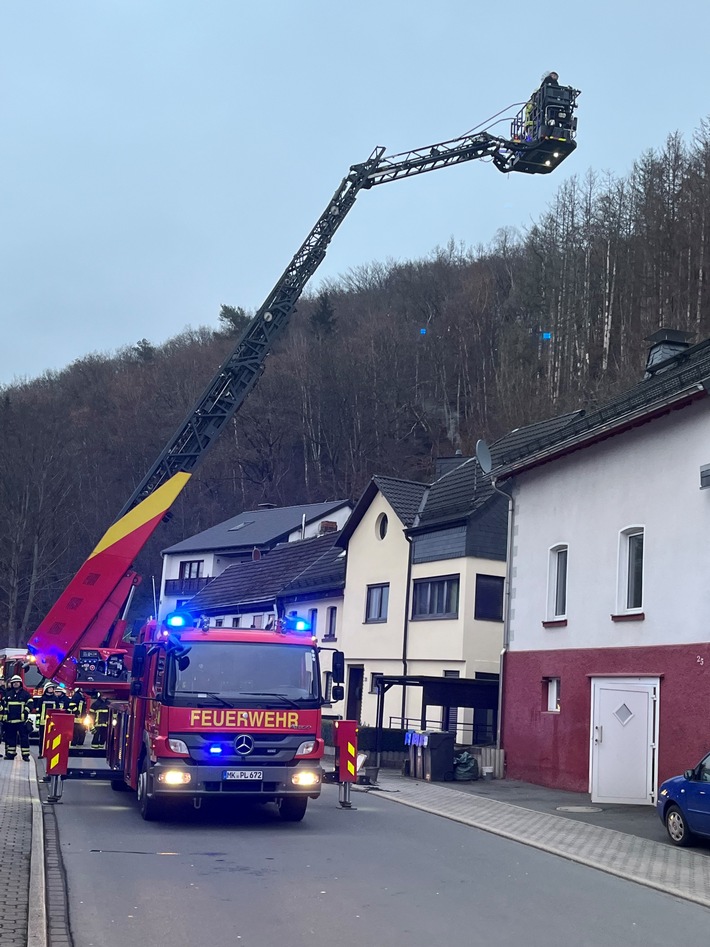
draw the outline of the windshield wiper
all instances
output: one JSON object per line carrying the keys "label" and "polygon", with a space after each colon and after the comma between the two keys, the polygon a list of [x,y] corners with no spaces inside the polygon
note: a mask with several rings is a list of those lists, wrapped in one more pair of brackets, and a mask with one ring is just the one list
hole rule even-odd
{"label": "windshield wiper", "polygon": [[[187,695],[198,695],[201,697],[208,697],[219,702],[225,706],[232,708],[236,705],[215,693],[202,691],[188,691],[182,690],[173,695],[176,697]],[[203,704],[198,704],[198,706],[207,706]]]}
{"label": "windshield wiper", "polygon": [[273,692],[241,692],[241,696],[247,696],[268,697],[277,698],[283,701],[289,705],[295,707],[296,709],[300,709],[299,704],[294,700],[282,694]]}

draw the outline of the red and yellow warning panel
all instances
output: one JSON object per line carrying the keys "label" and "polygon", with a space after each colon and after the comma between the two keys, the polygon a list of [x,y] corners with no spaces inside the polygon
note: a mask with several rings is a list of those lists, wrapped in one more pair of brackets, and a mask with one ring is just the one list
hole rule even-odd
{"label": "red and yellow warning panel", "polygon": [[51,776],[66,775],[68,764],[69,751],[74,727],[74,714],[62,711],[49,711],[44,734],[44,741],[41,750],[41,755],[45,758],[46,768],[46,775]]}
{"label": "red and yellow warning panel", "polygon": [[357,781],[357,744],[358,722],[354,720],[341,720],[335,722],[334,736],[336,748],[338,753],[338,779],[340,783]]}

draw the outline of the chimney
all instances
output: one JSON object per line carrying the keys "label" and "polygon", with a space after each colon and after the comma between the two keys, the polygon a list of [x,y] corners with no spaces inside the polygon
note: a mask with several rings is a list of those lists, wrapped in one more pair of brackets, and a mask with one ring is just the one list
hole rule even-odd
{"label": "chimney", "polygon": [[338,525],[336,521],[331,521],[325,520],[320,522],[319,527],[319,535],[323,535],[328,533],[337,532],[338,530]]}
{"label": "chimney", "polygon": [[457,449],[454,456],[442,457],[435,458],[435,474],[434,479],[438,480],[446,474],[460,466],[472,458],[463,456],[461,450]]}
{"label": "chimney", "polygon": [[252,560],[255,561],[259,561],[262,555],[260,550],[256,547],[254,547],[252,551]]}
{"label": "chimney", "polygon": [[644,378],[648,379],[656,374],[669,369],[675,364],[677,357],[690,347],[690,340],[693,334],[679,330],[660,328],[644,340],[651,343],[648,353]]}

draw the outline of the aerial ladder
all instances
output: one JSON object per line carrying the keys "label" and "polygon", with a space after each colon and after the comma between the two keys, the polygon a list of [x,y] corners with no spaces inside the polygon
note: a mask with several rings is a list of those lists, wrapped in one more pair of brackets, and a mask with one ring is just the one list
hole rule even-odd
{"label": "aerial ladder", "polygon": [[579,91],[571,87],[550,88],[544,84],[533,95],[535,108],[524,107],[512,122],[508,139],[484,131],[386,157],[383,147],[376,147],[366,161],[352,166],[305,240],[217,372],[100,541],[30,638],[28,646],[44,676],[72,687],[82,676],[84,665],[105,667],[107,685],[127,680],[131,651],[121,644],[127,628],[126,617],[132,594],[140,580],[132,564],[218,437],[256,384],[277,338],[283,335],[303,290],[325,257],[327,248],[360,193],[381,184],[478,159],[489,159],[501,173],[550,174],[576,147],[576,110]]}

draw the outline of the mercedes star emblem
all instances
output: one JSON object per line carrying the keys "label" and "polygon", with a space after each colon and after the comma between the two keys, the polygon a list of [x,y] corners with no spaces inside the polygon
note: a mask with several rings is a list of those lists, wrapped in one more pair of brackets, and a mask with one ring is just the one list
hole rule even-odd
{"label": "mercedes star emblem", "polygon": [[254,740],[249,734],[240,734],[235,738],[234,745],[236,753],[240,755],[248,755],[254,748]]}

